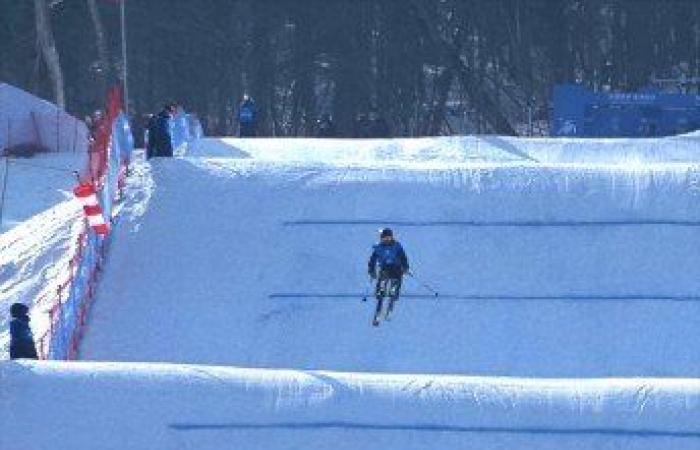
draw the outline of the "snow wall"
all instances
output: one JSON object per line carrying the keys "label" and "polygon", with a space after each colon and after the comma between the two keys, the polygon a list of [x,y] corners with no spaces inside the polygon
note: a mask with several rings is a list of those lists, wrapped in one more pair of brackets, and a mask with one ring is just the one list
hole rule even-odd
{"label": "snow wall", "polygon": [[[318,371],[236,369],[223,367],[116,363],[0,362],[0,393],[5,403],[0,424],[0,447],[14,450],[60,448],[127,448],[171,449],[232,448],[294,448],[317,449],[385,448],[574,449],[623,448],[646,449],[695,449],[700,438],[700,380],[668,379],[593,379],[587,380],[488,378],[434,375],[349,374]],[[41,433],[28,433],[28,429],[39,414]]]}
{"label": "snow wall", "polygon": [[35,144],[55,152],[75,152],[79,154],[87,154],[89,139],[89,131],[84,123],[59,108],[55,104],[37,97],[11,85],[0,83],[0,149],[23,144]]}

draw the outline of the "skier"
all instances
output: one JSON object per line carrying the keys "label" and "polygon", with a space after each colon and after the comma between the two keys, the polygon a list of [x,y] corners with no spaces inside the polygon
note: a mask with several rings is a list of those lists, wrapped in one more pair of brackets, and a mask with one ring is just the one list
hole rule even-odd
{"label": "skier", "polygon": [[[380,230],[380,242],[373,246],[373,250],[368,263],[368,271],[369,275],[372,279],[376,279],[375,296],[377,300],[377,305],[374,318],[372,322],[374,326],[378,326],[380,316],[382,311],[383,301],[385,297],[389,297],[389,303],[385,315],[387,320],[393,309],[394,304],[399,298],[402,279],[403,275],[409,271],[409,266],[408,259],[404,250],[400,243],[394,239],[393,232],[390,228],[384,228]],[[379,269],[379,273],[377,275],[377,265]]]}
{"label": "skier", "polygon": [[29,359],[38,359],[32,333],[29,324],[30,319],[28,315],[28,307],[21,303],[13,303],[10,308],[10,313],[13,318],[10,323],[10,359],[17,359],[22,358]]}

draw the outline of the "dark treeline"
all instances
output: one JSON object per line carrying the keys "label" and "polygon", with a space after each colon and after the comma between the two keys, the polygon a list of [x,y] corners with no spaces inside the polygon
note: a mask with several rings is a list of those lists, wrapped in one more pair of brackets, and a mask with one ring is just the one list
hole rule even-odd
{"label": "dark treeline", "polygon": [[[245,0],[126,0],[130,109],[136,115],[155,111],[163,102],[175,100],[199,115],[210,134],[233,133],[236,106],[245,92],[256,100],[260,114],[259,134],[280,136],[313,135],[313,121],[325,114],[332,116],[339,134],[351,136],[358,114],[373,114],[385,118],[393,135],[428,135],[464,132],[520,133],[531,112],[536,121],[546,121],[552,84],[577,81],[595,88],[633,90],[647,85],[650,79],[700,75],[700,0]],[[107,85],[117,82],[121,69],[119,3],[106,0],[0,0],[0,79],[56,101],[64,94],[66,109],[81,116],[100,106]],[[39,21],[41,8],[49,20]]]}

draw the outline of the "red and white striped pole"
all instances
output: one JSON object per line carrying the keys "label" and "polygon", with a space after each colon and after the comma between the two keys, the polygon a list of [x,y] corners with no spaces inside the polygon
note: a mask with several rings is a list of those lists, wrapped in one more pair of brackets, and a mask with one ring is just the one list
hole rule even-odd
{"label": "red and white striped pole", "polygon": [[98,202],[93,184],[89,183],[80,183],[74,190],[74,194],[83,207],[86,216],[90,227],[97,233],[101,235],[106,235],[109,231],[109,224],[105,221],[101,207]]}

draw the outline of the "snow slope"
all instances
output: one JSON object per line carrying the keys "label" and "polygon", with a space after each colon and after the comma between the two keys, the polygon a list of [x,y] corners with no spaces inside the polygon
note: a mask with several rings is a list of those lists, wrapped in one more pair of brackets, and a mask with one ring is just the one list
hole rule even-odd
{"label": "snow slope", "polygon": [[75,252],[76,239],[83,225],[83,216],[79,204],[73,200],[65,200],[4,233],[0,234],[0,312],[0,360],[9,358],[9,308],[12,303],[19,302],[27,304],[30,308],[31,326],[34,334],[37,339],[49,329],[49,311],[55,296],[57,287],[69,277],[69,260]]}
{"label": "snow slope", "polygon": [[[127,190],[128,200],[114,233],[110,254],[81,351],[82,359],[135,362],[0,363],[0,447],[17,449],[72,448],[342,448],[695,449],[700,441],[700,269],[696,263],[698,249],[700,165],[696,136],[640,143],[638,152],[626,141],[515,140],[504,138],[450,138],[384,141],[204,139],[178,159],[136,160]],[[366,290],[366,261],[378,227],[393,225],[410,256],[414,272],[442,292],[437,300],[410,278],[393,321],[371,328],[372,303],[360,301]],[[142,364],[135,361],[168,362],[178,364]]]}
{"label": "snow slope", "polygon": [[[125,363],[21,363],[0,361],[0,401],[0,448],[13,450],[74,449],[211,449],[230,448],[301,449],[422,449],[429,448],[528,449],[549,450],[572,449],[696,449],[700,436],[700,379],[602,379],[580,380],[532,379],[430,375],[404,375],[337,373],[322,371],[241,369],[223,367]],[[39,426],[40,431],[29,432],[31,425]]]}
{"label": "snow slope", "polygon": [[45,153],[38,154],[31,158],[11,158],[8,171],[6,172],[5,158],[0,158],[0,190],[7,176],[6,191],[0,233],[7,231],[32,217],[53,207],[62,202],[73,198],[72,190],[77,182],[74,173],[83,170],[86,164],[86,158],[84,154],[70,153]]}
{"label": "snow slope", "polygon": [[[560,140],[519,141],[500,138],[438,138],[413,140],[363,141],[338,140],[204,139],[180,159],[154,161],[150,171],[153,195],[139,205],[142,215],[125,219],[114,235],[115,243],[82,350],[84,360],[160,361],[329,370],[537,377],[700,376],[700,283],[699,198],[700,164],[690,157],[698,147],[695,139],[656,140],[652,150],[633,155],[626,140],[617,148],[609,141],[579,140],[583,154],[591,154],[592,163],[574,162],[557,150]],[[367,289],[366,261],[378,227],[393,225],[410,256],[415,273],[442,292],[437,300],[409,278],[394,321],[377,329],[368,326],[374,305],[360,301]],[[504,150],[502,140],[519,144]],[[598,160],[605,149],[609,161]]]}
{"label": "snow slope", "polygon": [[86,163],[86,155],[75,153],[42,153],[29,158],[11,158],[8,169],[4,158],[0,160],[0,187],[5,183],[6,191],[0,228],[0,359],[6,359],[9,354],[9,305],[17,301],[30,305],[33,331],[37,338],[45,333],[48,328],[48,313],[58,285],[68,278],[68,262],[74,252],[75,242],[83,223],[83,217],[79,206],[73,197],[72,190],[77,180],[73,172],[82,170]]}

